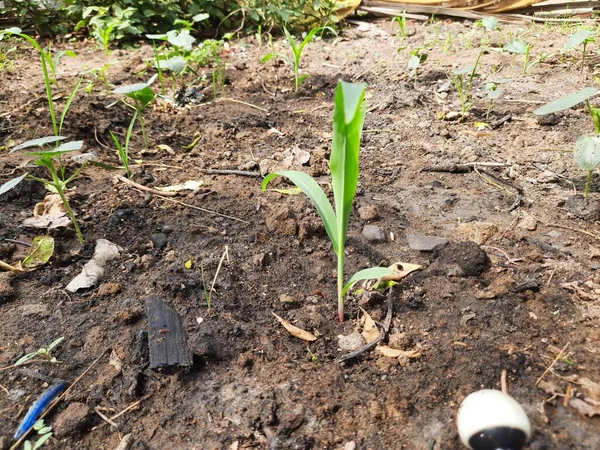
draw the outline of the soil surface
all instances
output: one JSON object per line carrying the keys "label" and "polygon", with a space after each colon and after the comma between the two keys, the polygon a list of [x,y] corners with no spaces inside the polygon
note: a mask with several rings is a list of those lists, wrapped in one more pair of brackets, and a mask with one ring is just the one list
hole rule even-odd
{"label": "soil surface", "polygon": [[[600,299],[600,206],[597,179],[587,200],[581,196],[586,179],[569,152],[579,134],[591,134],[594,126],[582,106],[538,120],[531,111],[550,100],[597,82],[594,51],[582,67],[580,53],[559,54],[572,29],[506,25],[491,33],[469,22],[409,23],[410,36],[400,40],[383,20],[352,24],[339,37],[311,43],[305,50],[301,70],[311,75],[295,93],[291,68],[276,59],[260,63],[270,47],[252,37],[230,43],[226,56],[228,83],[213,102],[213,86],[192,77],[167,82],[168,95],[174,82],[187,94],[194,86],[205,98],[193,95],[180,107],[160,99],[143,112],[149,146],[145,147],[137,126],[131,144],[133,181],[150,189],[200,179],[203,186],[166,199],[115,178],[124,174],[89,165],[69,186],[68,195],[87,241],[81,248],[72,230],[54,230],[55,252],[49,263],[31,272],[0,276],[0,449],[10,448],[15,430],[33,401],[52,383],[81,379],[45,420],[55,429],[46,449],[115,449],[122,440],[130,449],[461,449],[454,422],[459,404],[469,393],[482,388],[500,388],[503,370],[508,390],[527,411],[534,431],[527,449],[600,449],[600,367]],[[309,198],[261,189],[261,175],[280,169],[306,170],[330,193],[328,164],[334,92],[338,79],[369,84],[359,187],[348,230],[346,274],[386,261],[423,265],[395,285],[389,297],[362,287],[346,299],[346,321],[337,321],[335,255]],[[85,142],[84,150],[108,165],[120,165],[109,131],[123,138],[133,112],[112,93],[113,86],[145,81],[153,74],[151,46],[113,51],[109,57],[89,43],[54,42],[53,49],[74,48],[78,58],[63,58],[58,68],[59,111],[79,73],[86,79],[68,114],[62,135]],[[52,134],[38,57],[23,43],[0,75],[0,184],[26,171],[42,176],[29,157],[7,149],[26,140]],[[159,296],[181,316],[194,360],[187,370],[150,370],[146,298]],[[21,225],[47,193],[38,182],[26,181],[0,198],[0,260],[10,264],[23,258],[33,237],[46,232]],[[474,65],[482,41],[491,47],[483,54],[475,89],[488,80],[510,79],[487,118],[488,99],[478,91],[467,121],[445,120],[461,109],[456,89],[439,90],[451,70]],[[120,257],[107,263],[98,285],[72,293],[65,288],[92,257],[98,238],[121,246]],[[404,356],[387,357],[376,347],[345,363],[338,359],[362,344],[363,314],[384,323],[390,298],[392,306],[391,328],[382,343]],[[531,61],[543,52],[556,53],[522,74],[522,57],[494,51],[517,35],[532,44]],[[52,353],[59,365],[43,360],[16,367],[15,361],[62,336],[66,338]],[[426,45],[428,56],[415,77],[406,69],[410,50]],[[290,335],[272,313],[318,337],[308,343]],[[218,270],[209,312],[204,298]],[[240,170],[246,175],[209,173],[205,170]],[[272,188],[290,188],[284,179],[273,181]],[[66,155],[68,173],[79,166]],[[276,39],[275,51],[289,51]]]}

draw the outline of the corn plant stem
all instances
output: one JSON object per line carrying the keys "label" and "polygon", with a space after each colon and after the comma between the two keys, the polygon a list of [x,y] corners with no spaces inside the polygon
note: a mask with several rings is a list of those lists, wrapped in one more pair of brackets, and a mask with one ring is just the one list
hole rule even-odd
{"label": "corn plant stem", "polygon": [[158,51],[155,40],[152,40],[153,44],[154,51],[156,64],[157,68],[159,83],[161,87],[161,93],[164,97],[165,93],[165,92],[163,76],[162,70],[158,56]]}
{"label": "corn plant stem", "polygon": [[340,244],[341,248],[338,254],[337,274],[338,288],[338,317],[341,324],[344,320],[344,298],[343,294],[344,280],[344,246]]}

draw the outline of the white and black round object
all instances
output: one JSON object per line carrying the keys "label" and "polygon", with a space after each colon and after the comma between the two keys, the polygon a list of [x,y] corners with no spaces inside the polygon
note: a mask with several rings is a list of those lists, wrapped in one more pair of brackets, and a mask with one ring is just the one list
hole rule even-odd
{"label": "white and black round object", "polygon": [[531,426],[528,418],[524,410],[518,402],[510,396],[497,390],[485,389],[473,393],[466,397],[459,409],[457,417],[457,424],[459,435],[464,445],[473,450],[520,450],[531,436]]}

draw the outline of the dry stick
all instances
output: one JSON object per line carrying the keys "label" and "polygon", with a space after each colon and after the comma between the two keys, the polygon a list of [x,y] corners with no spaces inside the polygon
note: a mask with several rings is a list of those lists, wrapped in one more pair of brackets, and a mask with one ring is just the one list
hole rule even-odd
{"label": "dry stick", "polygon": [[118,426],[117,424],[101,412],[99,411],[98,407],[95,407],[94,410],[105,422],[114,427],[117,428]]}
{"label": "dry stick", "polygon": [[259,172],[239,170],[221,169],[200,169],[201,173],[211,174],[234,175],[253,177],[261,177],[261,174]]}
{"label": "dry stick", "polygon": [[505,251],[497,247],[490,246],[486,245],[481,245],[482,248],[487,248],[498,251],[499,252],[503,254],[510,264],[518,265],[517,263],[522,260],[522,258],[512,259],[509,256]]}
{"label": "dry stick", "polygon": [[39,362],[42,363],[63,364],[59,361],[52,361],[49,359],[37,359],[35,360],[29,360],[17,365],[17,364],[0,368],[0,372],[8,370],[26,365],[37,363]]}
{"label": "dry stick", "polygon": [[141,398],[137,401],[133,403],[120,412],[110,417],[109,420],[113,421],[115,420],[130,410],[138,406],[145,400],[151,397],[152,393],[148,394],[147,394]]}
{"label": "dry stick", "polygon": [[501,390],[504,394],[508,394],[507,383],[507,372],[504,368],[501,373]]}
{"label": "dry stick", "polygon": [[519,212],[517,212],[517,214],[515,218],[511,223],[505,230],[501,236],[500,237],[499,242],[501,242],[508,232],[512,230],[517,223],[521,216]]}
{"label": "dry stick", "polygon": [[182,202],[169,197],[165,197],[160,194],[153,194],[156,196],[164,200],[167,200],[186,207],[204,212],[222,217],[226,218],[246,224],[251,223],[239,218],[227,215],[210,210]]}
{"label": "dry stick", "polygon": [[219,100],[216,101],[224,100],[233,102],[248,106],[264,112],[270,112],[266,109],[261,107],[242,101],[230,98],[222,98]]}
{"label": "dry stick", "polygon": [[8,271],[15,272],[19,273],[24,271],[22,270],[20,270],[0,260],[0,269],[1,269]]}
{"label": "dry stick", "polygon": [[226,245],[223,253],[220,259],[215,275],[210,289],[210,291],[211,295],[214,290],[214,287],[216,283],[217,278],[223,263],[223,262],[226,256],[227,257],[227,261],[229,265],[228,245],[227,247]]}
{"label": "dry stick", "polygon": [[537,386],[542,380],[547,373],[550,372],[553,367],[560,358],[564,355],[567,348],[570,344],[570,342],[567,342],[550,365],[537,380],[534,385]]}
{"label": "dry stick", "polygon": [[4,386],[0,384],[0,389],[2,389],[7,395],[11,395],[10,394],[7,388]]}
{"label": "dry stick", "polygon": [[555,224],[548,223],[541,220],[534,216],[533,216],[535,220],[536,220],[540,223],[546,226],[559,228],[577,232],[588,235],[595,239],[600,240],[600,235],[589,232],[585,230],[575,228],[563,225]]}
{"label": "dry stick", "polygon": [[144,186],[135,182],[124,177],[119,175],[116,179],[126,184],[128,184],[142,191],[156,195],[171,197],[178,194],[174,192],[165,192]]}
{"label": "dry stick", "polygon": [[563,403],[564,407],[568,407],[570,399],[572,396],[572,385],[569,383],[567,386],[565,395]]}
{"label": "dry stick", "polygon": [[[91,370],[110,349],[107,348],[97,359],[90,364],[82,374],[78,376],[68,388],[49,406],[46,409],[40,416],[38,420],[46,417],[66,396],[81,379]],[[28,435],[33,429],[35,425],[34,423],[10,449],[11,450],[16,450],[21,444]]]}

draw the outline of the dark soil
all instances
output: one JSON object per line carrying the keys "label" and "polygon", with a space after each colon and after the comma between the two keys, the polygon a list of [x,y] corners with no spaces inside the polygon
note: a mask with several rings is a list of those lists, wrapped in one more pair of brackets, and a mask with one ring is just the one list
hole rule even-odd
{"label": "dark soil", "polygon": [[[226,58],[229,83],[214,102],[210,84],[196,83],[205,100],[178,107],[159,100],[144,113],[150,145],[145,149],[138,129],[132,141],[133,181],[151,188],[202,179],[203,187],[169,201],[114,179],[115,173],[89,166],[70,186],[69,195],[87,242],[80,248],[72,231],[54,233],[57,247],[50,263],[34,271],[10,277],[0,272],[0,449],[9,448],[16,428],[34,399],[56,380],[71,382],[101,358],[47,418],[56,432],[46,449],[115,449],[125,434],[131,434],[132,449],[460,449],[454,422],[458,406],[465,396],[479,388],[500,388],[501,373],[506,370],[508,390],[526,409],[534,431],[528,449],[600,449],[600,421],[578,413],[577,404],[599,405],[582,380],[600,383],[598,319],[600,315],[600,232],[597,222],[598,182],[586,202],[570,199],[586,182],[568,152],[578,135],[592,132],[593,125],[582,107],[567,111],[551,121],[536,121],[532,109],[558,96],[595,83],[596,67],[580,68],[579,56],[553,56],[521,75],[521,58],[491,51],[482,56],[482,80],[512,78],[486,120],[487,99],[479,94],[467,122],[440,120],[440,112],[460,111],[456,91],[436,92],[450,70],[474,64],[483,31],[469,23],[412,24],[417,33],[401,43],[384,22],[349,27],[341,37],[308,45],[302,66],[311,75],[296,94],[289,66],[259,60],[268,51],[250,38],[232,43]],[[314,175],[329,193],[328,163],[334,90],[339,79],[368,83],[368,103],[363,140],[359,189],[349,227],[347,274],[384,261],[424,265],[395,286],[389,346],[415,353],[417,357],[398,360],[372,350],[351,362],[339,363],[338,336],[361,331],[359,303],[377,322],[385,320],[386,298],[367,293],[347,299],[345,323],[337,322],[335,256],[314,208],[305,196],[260,191],[261,177],[203,173],[203,169],[228,169],[267,173],[285,167],[286,155],[309,152],[309,162],[290,166]],[[5,68],[0,77],[0,184],[26,171],[41,174],[26,156],[6,152],[10,146],[51,133],[38,58],[21,44],[12,68]],[[68,115],[63,135],[80,140],[106,164],[119,164],[108,130],[124,137],[132,112],[117,101],[111,87],[89,74]],[[194,356],[192,369],[170,373],[149,370],[145,298],[160,296],[181,315]],[[79,58],[64,58],[58,70],[59,90],[65,100],[77,74],[112,63],[106,73],[107,84],[129,84],[150,78],[151,47],[114,51],[109,58],[89,44],[54,43],[55,48],[75,47]],[[10,264],[28,251],[21,243],[45,232],[20,226],[46,194],[36,182],[27,181],[0,198],[0,259]],[[121,259],[109,262],[99,286],[72,294],[64,289],[91,257],[97,239],[106,239],[122,247]],[[506,26],[490,35],[495,46],[518,34],[533,42],[532,56],[561,49],[569,30]],[[39,363],[10,368],[19,357],[43,347],[62,335],[66,340],[53,352],[61,364]],[[447,237],[451,243],[430,253],[409,249],[405,234]],[[429,57],[419,70],[418,83],[407,76],[408,50],[430,42]],[[309,344],[293,337],[274,319],[272,312],[319,337]],[[229,253],[218,274],[210,312],[204,298],[226,247]],[[367,223],[385,231],[386,242],[371,243],[361,233]],[[537,386],[536,382],[568,342],[567,350]],[[109,417],[134,404],[110,426],[94,410]],[[474,122],[498,124],[479,131]],[[285,180],[276,180],[271,187],[289,188]]]}

